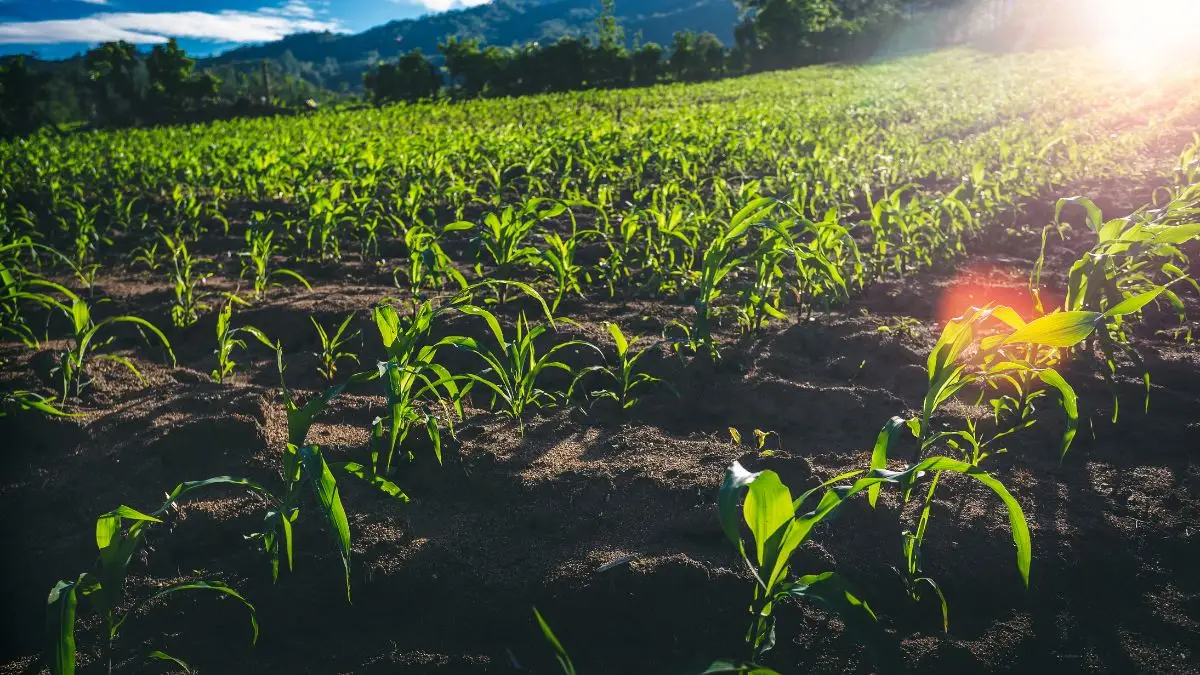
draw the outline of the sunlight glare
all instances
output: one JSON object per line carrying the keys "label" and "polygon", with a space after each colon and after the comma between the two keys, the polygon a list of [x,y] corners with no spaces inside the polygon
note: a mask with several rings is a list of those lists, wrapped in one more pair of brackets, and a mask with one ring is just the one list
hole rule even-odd
{"label": "sunlight glare", "polygon": [[1089,29],[1114,67],[1140,79],[1150,79],[1168,70],[1177,59],[1195,53],[1196,44],[1200,41],[1200,0],[1097,0],[1088,10]]}

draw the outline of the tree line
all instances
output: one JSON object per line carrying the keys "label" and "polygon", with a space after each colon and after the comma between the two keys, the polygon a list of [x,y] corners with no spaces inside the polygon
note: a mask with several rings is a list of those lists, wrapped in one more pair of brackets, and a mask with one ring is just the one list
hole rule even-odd
{"label": "tree line", "polygon": [[734,30],[735,44],[727,48],[713,33],[677,32],[668,47],[635,39],[632,48],[626,48],[625,36],[616,19],[613,0],[602,0],[594,39],[587,36],[565,36],[546,46],[535,42],[510,47],[488,46],[475,39],[448,38],[437,46],[444,65],[440,68],[419,49],[401,55],[396,61],[381,63],[364,75],[364,87],[374,103],[428,100],[440,97],[459,98],[520,95],[561,91],[642,86],[668,81],[695,82],[761,71],[834,61],[862,59],[875,53],[883,42],[917,13],[963,5],[957,0],[739,0],[743,18]]}
{"label": "tree line", "polygon": [[[381,62],[363,76],[366,94],[373,103],[520,95],[571,90],[641,86],[670,81],[696,82],[766,70],[869,57],[877,53],[888,40],[939,11],[946,15],[985,7],[999,17],[1008,15],[995,8],[1011,7],[1015,0],[738,0],[741,18],[734,31],[734,44],[728,47],[713,33],[677,32],[667,47],[635,37],[630,47],[614,12],[614,0],[602,0],[593,36],[566,36],[547,44],[534,42],[508,47],[486,45],[476,39],[449,37],[438,44],[440,66],[419,50],[410,51],[391,62]],[[127,42],[105,43],[70,61],[32,67],[20,56],[0,60],[0,137],[29,134],[41,127],[69,122],[104,127],[203,121],[216,118],[280,112],[339,96],[290,73],[285,64],[263,61],[261,73],[246,72],[231,65],[197,72],[196,63],[172,40],[143,54]],[[1037,0],[1021,0],[1021,6],[1037,6]],[[970,22],[955,15],[956,26]]]}
{"label": "tree line", "polygon": [[118,127],[205,121],[213,119],[271,113],[304,106],[306,100],[327,98],[332,94],[285,72],[280,64],[263,62],[260,72],[249,74],[230,67],[197,71],[196,62],[173,39],[144,53],[128,42],[106,42],[80,56],[60,63],[30,62],[22,55],[0,58],[0,137],[24,136],[42,127],[85,124],[94,127]]}

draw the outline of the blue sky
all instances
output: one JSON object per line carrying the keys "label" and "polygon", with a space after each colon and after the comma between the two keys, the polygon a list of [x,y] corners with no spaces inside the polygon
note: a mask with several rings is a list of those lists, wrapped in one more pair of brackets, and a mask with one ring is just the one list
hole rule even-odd
{"label": "blue sky", "polygon": [[146,48],[174,37],[187,52],[206,56],[243,44],[268,42],[292,33],[313,31],[358,32],[394,19],[410,18],[438,11],[481,4],[486,0],[65,0],[0,0],[0,54],[35,53],[44,58],[65,58],[82,51],[97,43],[122,39]]}

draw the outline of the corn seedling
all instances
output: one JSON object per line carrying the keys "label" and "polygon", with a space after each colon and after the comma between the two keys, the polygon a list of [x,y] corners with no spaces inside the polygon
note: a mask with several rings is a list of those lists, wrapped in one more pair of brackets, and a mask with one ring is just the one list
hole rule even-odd
{"label": "corn seedling", "polygon": [[[1059,453],[1062,458],[1069,449],[1078,428],[1078,406],[1075,391],[1055,369],[1060,350],[1071,348],[1086,339],[1107,317],[1096,312],[1058,312],[1027,323],[1009,307],[997,306],[975,309],[948,323],[928,359],[929,384],[920,415],[907,420],[895,416],[880,431],[871,458],[871,469],[886,473],[889,447],[902,428],[908,428],[917,440],[916,458],[919,466],[931,460],[920,460],[925,452],[940,445],[959,452],[961,460],[935,456],[932,466],[946,466],[979,478],[999,493],[1003,486],[993,478],[983,479],[980,465],[989,455],[1005,450],[992,444],[1036,423],[1034,402],[1048,390],[1055,390],[1067,419]],[[936,582],[922,573],[921,551],[940,475],[934,472],[914,529],[902,532],[904,569],[898,571],[912,599],[919,601],[921,586],[933,588],[941,602],[944,627],[949,625],[947,602]],[[933,419],[943,405],[969,389],[979,389],[975,404],[979,405],[991,391],[995,397],[988,400],[994,414],[994,432],[987,438],[975,420],[967,420],[964,428],[934,432]],[[1019,556],[1018,565],[1028,585],[1028,562]],[[879,493],[879,486],[869,489],[869,503],[874,506]],[[1019,520],[1013,511],[1013,503],[1009,505],[1015,539]],[[905,503],[911,497],[911,486],[903,491]],[[1006,491],[1000,496],[1009,504]],[[985,336],[990,326],[994,334]]]}
{"label": "corn seedling", "polygon": [[358,357],[354,353],[344,350],[344,346],[347,342],[360,335],[362,331],[357,331],[350,335],[345,335],[345,331],[354,317],[354,313],[350,313],[343,321],[332,335],[311,316],[310,320],[316,329],[321,345],[321,350],[317,355],[321,363],[317,371],[325,380],[334,380],[337,370],[337,365],[340,361],[347,360],[359,363]]}
{"label": "corn seedling", "polygon": [[39,253],[48,253],[58,260],[71,264],[62,254],[26,239],[0,246],[0,334],[17,338],[28,347],[36,348],[41,345],[22,313],[21,304],[30,303],[43,308],[54,308],[57,303],[52,293],[70,294],[68,290],[59,284],[39,278],[29,270],[21,258],[23,252],[35,257]]}
{"label": "corn seedling", "polygon": [[65,412],[57,408],[46,398],[34,392],[22,390],[14,390],[7,392],[0,393],[0,417],[6,416],[6,408],[16,407],[22,410],[35,410],[51,416],[60,417],[76,417],[80,415]]}
{"label": "corn seedling", "polygon": [[524,430],[524,414],[528,409],[557,405],[560,397],[539,387],[537,383],[543,372],[555,369],[563,371],[569,376],[574,371],[566,364],[553,358],[567,347],[580,346],[599,351],[595,346],[582,340],[570,340],[555,345],[539,356],[534,342],[554,326],[550,321],[530,326],[523,312],[518,319],[512,339],[507,339],[496,317],[488,311],[472,306],[461,306],[460,311],[484,318],[494,342],[489,348],[474,339],[458,336],[448,338],[448,342],[479,357],[487,367],[482,373],[467,373],[466,378],[490,391],[492,395],[491,405],[516,421],[522,434]]}
{"label": "corn seedling", "polygon": [[563,675],[576,675],[576,670],[572,662],[568,653],[538,610],[534,608],[534,615],[540,629],[546,641],[550,644]]}
{"label": "corn seedling", "polygon": [[403,238],[408,252],[408,265],[395,269],[393,277],[399,287],[399,278],[402,273],[408,278],[408,289],[417,294],[424,290],[439,290],[452,282],[461,290],[468,286],[465,278],[442,248],[442,241],[446,234],[474,229],[474,224],[463,221],[447,224],[440,232],[429,226],[422,223],[405,229]]}
{"label": "corn seedling", "polygon": [[242,279],[249,273],[253,282],[253,294],[256,299],[261,299],[270,287],[278,285],[275,278],[282,277],[292,278],[310,291],[312,287],[305,278],[293,270],[284,268],[272,269],[274,246],[273,242],[274,232],[261,229],[249,229],[246,234],[246,240],[250,250],[240,253],[243,259]]}
{"label": "corn seedling", "polygon": [[160,241],[154,240],[136,248],[132,252],[132,256],[131,265],[141,265],[151,272],[157,272],[162,264],[160,257],[159,247]]}
{"label": "corn seedling", "polygon": [[414,427],[423,428],[432,444],[437,460],[441,462],[441,435],[438,418],[429,411],[429,404],[450,401],[460,417],[462,412],[459,400],[461,393],[456,378],[434,360],[440,347],[451,344],[453,338],[447,338],[433,344],[429,338],[433,322],[446,312],[463,307],[470,296],[465,292],[436,310],[428,300],[416,307],[410,317],[404,318],[389,304],[379,305],[372,313],[389,360],[379,363],[379,376],[383,380],[389,416],[375,425],[376,438],[372,448],[370,475],[385,477],[392,475],[394,453]]}
{"label": "corn seedling", "polygon": [[610,399],[623,410],[631,408],[638,404],[640,399],[634,396],[635,390],[646,385],[664,382],[660,379],[637,369],[637,363],[654,345],[649,346],[637,351],[631,351],[639,338],[628,339],[616,323],[606,323],[607,328],[613,339],[617,355],[617,364],[613,366],[605,365],[591,366],[581,369],[575,378],[567,394],[569,398],[576,385],[587,375],[594,373],[606,376],[613,382],[611,388],[594,390],[589,393],[593,400]]}
{"label": "corn seedling", "polygon": [[300,499],[306,487],[311,486],[342,562],[348,602],[350,598],[350,563],[351,547],[349,526],[333,472],[318,446],[307,443],[307,436],[314,421],[348,385],[370,381],[377,376],[373,373],[356,374],[343,383],[331,387],[302,406],[298,402],[284,380],[282,349],[276,344],[276,356],[287,420],[288,434],[282,457],[283,490],[278,496],[267,492],[271,505],[264,517],[264,531],[250,536],[261,540],[271,566],[273,580],[277,580],[281,561],[285,560],[289,571],[293,567],[292,545],[293,527],[300,514]]}
{"label": "corn seedling", "polygon": [[[774,455],[777,450],[771,450],[766,447],[769,439],[773,436],[778,449],[782,450],[782,440],[779,434],[774,431],[766,431],[756,428],[752,430],[755,443],[755,448],[760,457],[768,457]],[[730,437],[734,445],[738,446],[742,444],[743,438],[741,433],[736,427],[729,427],[728,430]]]}
{"label": "corn seedling", "polygon": [[[537,208],[549,200],[534,199],[525,204],[520,210],[508,206],[498,214],[492,213],[486,215],[474,243],[482,256],[495,267],[487,277],[500,281],[512,281],[517,268],[523,266],[534,266],[541,258],[537,248],[527,245],[526,241],[534,227],[543,221],[561,214],[567,209],[564,204],[555,204],[541,211]],[[498,302],[503,305],[507,297],[508,285],[500,284]],[[482,268],[477,265],[476,273],[482,277]]]}
{"label": "corn seedling", "polygon": [[[802,494],[794,500],[790,491],[773,471],[750,473],[735,461],[726,472],[718,497],[718,514],[723,531],[737,549],[756,582],[749,610],[751,622],[745,638],[750,652],[747,663],[758,663],[776,642],[776,606],[789,599],[807,599],[839,615],[848,627],[862,638],[882,667],[891,664],[896,650],[878,625],[876,615],[849,582],[835,572],[804,575],[794,578],[790,576],[792,556],[808,541],[816,525],[829,516],[850,496],[886,481],[882,478],[861,479],[849,487],[826,490],[810,511],[805,511],[806,503],[824,488],[862,473],[854,472],[839,476]],[[736,503],[744,489],[746,494],[740,519]],[[750,533],[749,542],[744,536],[739,521],[743,521]]]}
{"label": "corn seedling", "polygon": [[[178,485],[160,508],[148,515],[124,505],[100,516],[96,520],[95,539],[99,555],[98,567],[93,571],[85,572],[74,579],[58,581],[49,593],[46,610],[49,645],[46,660],[52,675],[74,675],[77,667],[76,621],[80,596],[87,597],[90,605],[101,618],[101,635],[104,662],[111,675],[117,653],[117,641],[122,627],[148,605],[170,595],[184,591],[210,591],[235,599],[247,609],[252,630],[251,645],[257,641],[258,627],[254,606],[233,588],[219,581],[190,581],[172,584],[130,604],[125,592],[126,580],[135,557],[150,528],[162,522],[186,495],[197,489],[218,484],[242,486],[255,492],[266,493],[260,486],[248,480],[228,477],[217,477]],[[181,660],[160,652],[151,652],[147,658],[164,659],[183,665]]]}
{"label": "corn seedling", "polygon": [[175,301],[171,308],[171,314],[174,325],[181,328],[192,325],[199,319],[200,313],[209,308],[202,300],[202,295],[198,290],[198,286],[204,283],[209,276],[198,272],[199,261],[194,259],[188,249],[185,241],[181,238],[175,238],[163,233],[161,237],[170,254],[172,263],[172,278]]}
{"label": "corn seedling", "polygon": [[275,345],[261,330],[249,325],[236,328],[231,328],[232,307],[233,301],[231,298],[222,308],[218,315],[216,326],[217,347],[214,351],[218,365],[211,373],[212,379],[218,383],[223,383],[233,372],[237,365],[232,357],[235,349],[240,349],[244,351],[247,347],[246,342],[238,336],[243,333],[253,337],[271,349],[275,349]]}
{"label": "corn seedling", "polygon": [[126,358],[115,354],[96,354],[95,352],[111,343],[116,336],[102,336],[110,327],[122,324],[129,324],[147,330],[160,341],[174,365],[175,357],[167,338],[158,328],[148,321],[139,317],[127,315],[106,318],[96,323],[93,318],[91,305],[63,287],[58,290],[66,295],[70,306],[55,300],[51,301],[52,306],[58,309],[71,321],[72,331],[68,348],[59,355],[59,362],[54,371],[59,374],[62,385],[62,403],[71,395],[79,396],[89,383],[86,372],[88,364],[95,360],[109,360],[126,367],[141,381],[145,382],[140,372],[132,362]]}
{"label": "corn seedling", "polygon": [[777,229],[764,229],[762,240],[748,258],[754,269],[754,281],[742,291],[738,308],[738,323],[746,333],[758,333],[769,319],[786,320],[787,316],[783,311],[781,304],[785,276],[782,266],[783,262],[792,256],[796,246],[788,232],[782,226]]}
{"label": "corn seedling", "polygon": [[[1047,232],[1060,224],[1061,213],[1067,205],[1077,205],[1085,209],[1087,226],[1097,236],[1095,245],[1073,264],[1068,274],[1067,292],[1062,308],[1065,312],[1091,312],[1103,316],[1102,326],[1087,345],[1092,352],[1097,343],[1105,360],[1104,376],[1112,387],[1116,372],[1116,355],[1122,353],[1141,369],[1146,391],[1145,408],[1149,408],[1150,374],[1141,356],[1131,343],[1130,323],[1125,316],[1139,314],[1146,305],[1163,299],[1176,311],[1181,327],[1187,322],[1185,306],[1172,287],[1185,281],[1200,293],[1200,285],[1185,272],[1190,262],[1179,246],[1200,238],[1200,223],[1196,222],[1195,212],[1200,204],[1200,183],[1172,191],[1169,203],[1158,209],[1139,211],[1127,217],[1105,221],[1099,207],[1089,199],[1080,197],[1061,199],[1056,204],[1056,223],[1043,231],[1041,252],[1030,277],[1030,287],[1040,310],[1040,279],[1044,263]],[[1119,403],[1114,388],[1113,422],[1119,418]]]}
{"label": "corn seedling", "polygon": [[717,315],[716,301],[722,296],[721,282],[745,261],[745,257],[736,255],[736,250],[742,238],[750,228],[758,224],[775,209],[776,202],[769,198],[756,198],[732,217],[727,228],[714,238],[705,253],[702,262],[702,272],[695,304],[695,318],[691,328],[678,323],[672,324],[683,332],[682,342],[676,342],[677,347],[680,343],[694,353],[703,350],[714,360],[721,358],[711,330]]}

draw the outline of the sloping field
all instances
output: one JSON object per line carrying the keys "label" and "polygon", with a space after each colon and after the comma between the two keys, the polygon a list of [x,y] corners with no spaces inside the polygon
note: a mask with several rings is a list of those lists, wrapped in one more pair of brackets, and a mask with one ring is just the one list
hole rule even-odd
{"label": "sloping field", "polygon": [[[700,673],[717,659],[754,660],[779,672],[1190,672],[1200,669],[1200,463],[1200,354],[1189,338],[1200,292],[1189,276],[1200,230],[1200,68],[1181,63],[1161,74],[1119,72],[1087,52],[988,55],[963,49],[862,67],[819,67],[695,85],[353,111],[147,130],[37,137],[0,145],[3,433],[3,672],[106,672],[181,672],[154,650],[208,673],[459,673],[560,672],[531,608],[539,609],[581,673]],[[743,539],[746,560],[721,526],[717,495],[727,496],[727,533]],[[241,597],[256,609],[256,644]],[[78,600],[73,643],[66,607]],[[155,596],[179,582],[203,586]]]}

